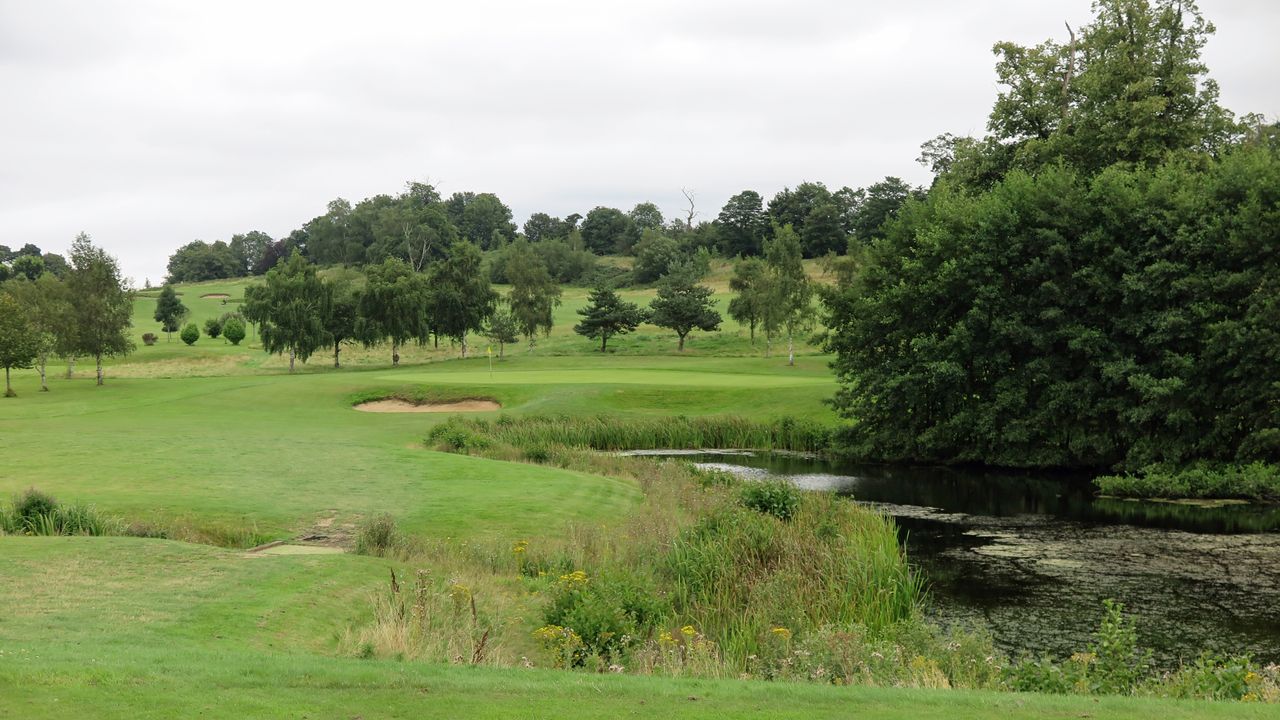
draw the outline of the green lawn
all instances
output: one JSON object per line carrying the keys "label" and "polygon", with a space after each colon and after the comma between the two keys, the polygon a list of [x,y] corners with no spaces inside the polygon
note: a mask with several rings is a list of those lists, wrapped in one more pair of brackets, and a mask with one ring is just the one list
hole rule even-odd
{"label": "green lawn", "polygon": [[570,673],[559,671],[460,667],[331,656],[342,628],[363,618],[363,597],[384,580],[388,561],[352,556],[247,556],[235,551],[163,541],[126,538],[2,538],[0,572],[0,718],[320,718],[392,718],[415,717],[519,718],[677,717],[700,718],[1082,718],[1274,718],[1272,708],[1245,705],[922,690],[847,688],[805,684],[693,680]]}
{"label": "green lawn", "polygon": [[[509,413],[645,413],[794,415],[831,419],[821,402],[835,387],[822,363],[810,359],[795,368],[755,358],[596,358],[514,357],[498,363],[491,379],[483,358],[390,370],[194,378],[110,378],[102,388],[87,380],[53,380],[51,393],[39,393],[24,386],[21,397],[0,403],[0,436],[5,438],[8,459],[0,477],[0,496],[36,486],[65,501],[83,501],[128,519],[248,527],[272,537],[300,531],[327,517],[344,523],[372,513],[393,512],[408,532],[439,536],[490,534],[517,537],[572,519],[618,517],[637,496],[637,489],[620,481],[537,466],[497,462],[425,450],[420,446],[431,425],[444,415],[359,413],[351,409],[353,395],[439,387],[459,394],[496,397]],[[761,398],[770,398],[763,414]]]}

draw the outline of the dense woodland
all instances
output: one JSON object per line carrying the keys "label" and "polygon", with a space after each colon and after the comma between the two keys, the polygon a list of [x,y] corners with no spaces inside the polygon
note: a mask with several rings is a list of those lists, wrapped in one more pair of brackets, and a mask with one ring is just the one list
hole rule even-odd
{"label": "dense woodland", "polygon": [[1238,120],[1222,107],[1199,53],[1212,29],[1190,2],[1109,0],[1096,4],[1096,18],[1065,42],[1047,41],[1032,48],[999,43],[997,71],[1002,85],[983,138],[941,137],[926,145],[924,158],[938,174],[926,198],[912,200],[858,256],[858,270],[826,296],[828,339],[842,388],[835,403],[851,423],[845,436],[851,453],[880,460],[981,463],[1025,467],[1185,467],[1197,463],[1280,462],[1280,131],[1255,116]]}

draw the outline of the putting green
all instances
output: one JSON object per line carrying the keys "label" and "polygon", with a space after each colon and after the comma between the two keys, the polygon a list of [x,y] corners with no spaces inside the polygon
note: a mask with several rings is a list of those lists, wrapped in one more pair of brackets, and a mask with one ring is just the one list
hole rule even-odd
{"label": "putting green", "polygon": [[380,379],[415,382],[428,384],[493,385],[658,385],[685,387],[756,387],[760,388],[829,385],[831,381],[829,377],[771,374],[773,375],[652,369],[600,369],[586,368],[575,370],[530,370],[512,371],[499,368],[491,374],[486,370],[474,371],[401,373],[394,375],[383,375]]}

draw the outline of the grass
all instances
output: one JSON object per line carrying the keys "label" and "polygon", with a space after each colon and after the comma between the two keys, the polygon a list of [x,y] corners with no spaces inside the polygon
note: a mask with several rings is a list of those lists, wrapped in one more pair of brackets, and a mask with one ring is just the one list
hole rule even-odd
{"label": "grass", "polygon": [[[676,355],[674,335],[649,328],[615,342],[618,352],[602,355],[568,330],[587,291],[569,290],[557,315],[557,330],[530,355],[517,347],[490,372],[486,358],[444,362],[457,348],[413,348],[401,370],[391,370],[385,348],[344,350],[345,371],[336,372],[320,354],[297,377],[283,374],[285,360],[264,355],[251,336],[239,347],[203,338],[192,347],[163,341],[110,364],[105,388],[50,372],[52,391],[0,402],[1,498],[37,486],[71,508],[92,505],[103,517],[208,545],[130,537],[0,536],[0,717],[398,717],[423,714],[477,717],[595,717],[609,715],[716,717],[814,717],[846,715],[855,707],[860,717],[987,717],[1020,713],[1042,717],[1263,717],[1263,711],[1241,706],[788,684],[616,676],[363,658],[362,628],[374,627],[393,570],[406,590],[420,587],[406,556],[448,547],[430,576],[437,630],[447,621],[454,633],[419,657],[451,660],[478,642],[473,632],[483,621],[524,639],[485,656],[512,665],[534,648],[527,625],[542,618],[547,580],[491,572],[512,562],[511,542],[528,538],[536,549],[563,543],[560,562],[580,566],[593,558],[623,558],[629,532],[677,531],[688,515],[642,502],[644,483],[624,457],[585,460],[552,447],[538,464],[446,453],[429,450],[422,442],[446,416],[354,413],[352,404],[372,397],[484,397],[498,400],[508,418],[605,416],[658,429],[680,415],[689,431],[711,416],[742,415],[764,425],[788,416],[808,427],[824,427],[836,419],[822,401],[835,390],[825,359],[806,347],[795,368],[766,357],[730,322],[725,333],[694,336],[687,354]],[[374,554],[251,556],[234,549],[334,525],[355,528],[368,521]],[[768,517],[762,557],[814,564],[806,584],[865,570],[803,543]],[[684,619],[709,625],[710,609],[738,591],[784,593],[784,582],[735,588],[724,565],[716,582],[688,586]],[[180,286],[195,323],[236,308],[245,281]],[[150,297],[135,302],[135,333],[156,332]],[[34,390],[35,373],[22,370],[13,380]],[[683,562],[694,569],[692,539],[685,537]],[[799,508],[788,524],[818,522]],[[855,530],[851,521],[834,533],[841,538]],[[227,304],[200,295],[230,294]],[[760,617],[753,632],[778,619]],[[899,559],[896,544],[881,549]]]}
{"label": "grass", "polygon": [[973,692],[834,687],[797,684],[590,675],[544,670],[497,669],[325,656],[339,641],[332,630],[367,613],[364,595],[386,576],[390,561],[352,556],[245,557],[242,553],[166,541],[125,538],[4,538],[5,561],[0,568],[0,690],[0,718],[99,718],[240,717],[387,718],[422,716],[493,718],[585,718],[605,716],[719,718],[796,718],[857,716],[861,718],[986,718],[1006,716],[1048,718],[1259,718],[1275,716],[1271,708],[1248,705]]}

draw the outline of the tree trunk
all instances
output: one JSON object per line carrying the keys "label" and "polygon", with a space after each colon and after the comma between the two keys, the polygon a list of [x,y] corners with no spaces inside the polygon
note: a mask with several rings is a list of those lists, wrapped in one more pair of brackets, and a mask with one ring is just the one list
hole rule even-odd
{"label": "tree trunk", "polygon": [[290,351],[289,372],[292,375],[295,371],[295,352],[292,348]]}
{"label": "tree trunk", "polygon": [[48,392],[49,390],[47,383],[47,357],[41,355],[39,362],[38,369],[40,377],[41,387],[41,392]]}
{"label": "tree trunk", "polygon": [[104,383],[104,377],[102,363],[102,356],[100,353],[95,355],[96,367],[96,384],[101,387]]}
{"label": "tree trunk", "polygon": [[788,366],[794,366],[794,349],[792,333],[789,329],[788,332]]}
{"label": "tree trunk", "polygon": [[755,341],[755,334],[756,324],[754,321],[750,323],[750,342],[754,347]]}
{"label": "tree trunk", "polygon": [[504,355],[504,343],[500,341],[499,346],[500,350],[499,355],[500,360],[503,359]]}
{"label": "tree trunk", "polygon": [[399,347],[397,342],[393,341],[392,348],[392,352],[393,368],[398,366],[400,358],[398,351]]}
{"label": "tree trunk", "polygon": [[605,353],[606,351],[607,339],[607,335],[602,334],[601,338],[602,342],[600,352]]}
{"label": "tree trunk", "polygon": [[766,358],[771,357],[772,341],[772,334],[766,334],[766,349],[765,356]]}
{"label": "tree trunk", "polygon": [[465,333],[461,339],[461,358],[466,360],[468,353],[468,346]]}
{"label": "tree trunk", "polygon": [[75,357],[68,357],[68,364],[66,374],[66,379],[71,380],[73,377],[75,362]]}
{"label": "tree trunk", "polygon": [[16,397],[16,393],[12,390],[10,380],[10,369],[7,365],[5,368],[6,378],[6,386],[5,397]]}
{"label": "tree trunk", "polygon": [[334,346],[334,369],[340,368],[340,341],[335,341]]}
{"label": "tree trunk", "polygon": [[683,352],[685,343],[686,334],[679,334],[678,347],[678,352]]}

